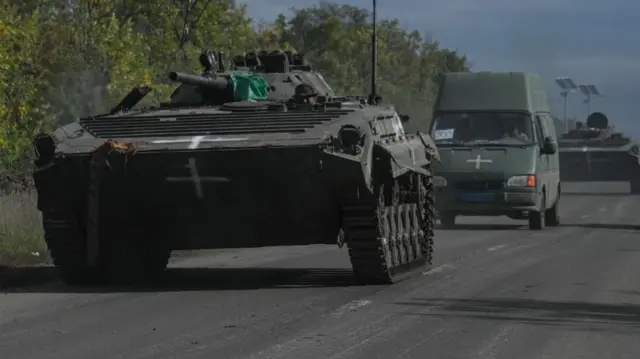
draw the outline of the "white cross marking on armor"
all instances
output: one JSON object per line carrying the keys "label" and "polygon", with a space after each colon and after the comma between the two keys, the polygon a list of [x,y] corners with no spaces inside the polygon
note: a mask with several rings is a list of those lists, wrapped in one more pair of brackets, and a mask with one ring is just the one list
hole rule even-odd
{"label": "white cross marking on armor", "polygon": [[203,199],[203,190],[201,181],[197,168],[196,164],[196,160],[194,157],[190,157],[188,163],[187,167],[189,168],[191,176],[191,178],[194,184],[196,194],[199,199]]}
{"label": "white cross marking on armor", "polygon": [[173,182],[182,181],[189,181],[193,182],[196,194],[199,199],[203,199],[203,189],[202,182],[228,182],[231,180],[229,178],[221,177],[200,177],[197,167],[196,163],[196,159],[193,157],[189,157],[188,164],[184,166],[189,169],[190,173],[190,177],[187,178],[183,177],[169,177],[165,180]]}
{"label": "white cross marking on armor", "polygon": [[159,140],[152,141],[152,143],[157,144],[168,144],[185,143],[189,143],[189,149],[197,149],[202,142],[220,142],[241,141],[248,140],[248,138],[227,138],[223,137],[213,138],[208,138],[205,136],[194,136],[194,137],[186,139]]}
{"label": "white cross marking on armor", "polygon": [[412,163],[415,164],[416,164],[415,151],[415,150],[412,146],[410,149],[410,156],[412,160]]}
{"label": "white cross marking on armor", "polygon": [[474,159],[468,159],[467,162],[471,163],[475,162],[475,167],[476,169],[480,169],[480,163],[492,163],[492,160],[490,159],[481,159],[481,155],[476,155],[478,156]]}
{"label": "white cross marking on armor", "polygon": [[197,149],[199,146],[202,140],[205,139],[205,136],[196,136],[194,137],[193,137],[189,146],[189,149]]}

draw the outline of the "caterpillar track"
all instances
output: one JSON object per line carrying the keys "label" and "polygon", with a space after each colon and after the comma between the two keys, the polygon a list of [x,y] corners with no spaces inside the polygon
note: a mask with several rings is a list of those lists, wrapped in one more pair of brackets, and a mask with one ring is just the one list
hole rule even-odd
{"label": "caterpillar track", "polygon": [[419,270],[423,270],[432,264],[434,220],[435,216],[433,187],[430,178],[420,174],[411,173],[393,180],[382,181],[374,185],[374,194],[348,203],[343,209],[343,228],[355,277],[358,283],[363,285],[392,284],[408,277]]}

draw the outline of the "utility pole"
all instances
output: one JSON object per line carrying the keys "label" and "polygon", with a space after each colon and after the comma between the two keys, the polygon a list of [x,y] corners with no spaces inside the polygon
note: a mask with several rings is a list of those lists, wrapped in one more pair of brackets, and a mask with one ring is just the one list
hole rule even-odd
{"label": "utility pole", "polygon": [[562,89],[561,95],[564,100],[564,113],[565,133],[569,133],[569,129],[567,113],[567,99],[569,94],[573,92],[577,91],[578,87],[572,79],[568,77],[560,77],[555,79],[556,84]]}
{"label": "utility pole", "polygon": [[579,85],[579,88],[582,93],[586,98],[584,102],[587,106],[587,115],[588,117],[591,113],[591,108],[590,110],[591,101],[595,98],[602,98],[603,96],[600,92],[596,87],[596,86],[591,84],[589,85]]}

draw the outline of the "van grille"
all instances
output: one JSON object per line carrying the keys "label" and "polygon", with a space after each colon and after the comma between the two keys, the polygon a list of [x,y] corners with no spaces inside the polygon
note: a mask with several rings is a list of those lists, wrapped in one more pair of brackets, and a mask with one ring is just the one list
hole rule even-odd
{"label": "van grille", "polygon": [[470,191],[487,191],[498,190],[504,187],[504,182],[500,180],[493,180],[489,181],[483,181],[461,182],[455,183],[455,187],[457,190]]}

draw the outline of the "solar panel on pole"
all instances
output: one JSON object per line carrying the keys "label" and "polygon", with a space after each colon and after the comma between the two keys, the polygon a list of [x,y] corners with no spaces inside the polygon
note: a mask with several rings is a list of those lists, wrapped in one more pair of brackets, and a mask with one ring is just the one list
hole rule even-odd
{"label": "solar panel on pole", "polygon": [[592,99],[596,98],[603,97],[603,96],[600,92],[595,85],[591,84],[587,85],[580,85],[578,86],[581,92],[585,95],[586,99],[585,99],[584,103],[587,104],[587,114],[589,114],[591,110],[590,104]]}
{"label": "solar panel on pole", "polygon": [[591,95],[590,89],[589,89],[588,85],[580,85],[578,86],[580,90],[585,96],[590,97]]}
{"label": "solar panel on pole", "polygon": [[575,83],[571,78],[567,77],[558,77],[560,78],[555,78],[555,81],[558,86],[563,90],[569,92],[574,91],[578,88],[577,87]]}
{"label": "solar panel on pole", "polygon": [[569,88],[574,91],[578,89],[577,85],[575,83],[572,79],[567,77],[565,80],[566,81]]}
{"label": "solar panel on pole", "polygon": [[596,96],[602,96],[602,95],[596,87],[595,85],[587,85],[588,89],[591,94],[591,95]]}

